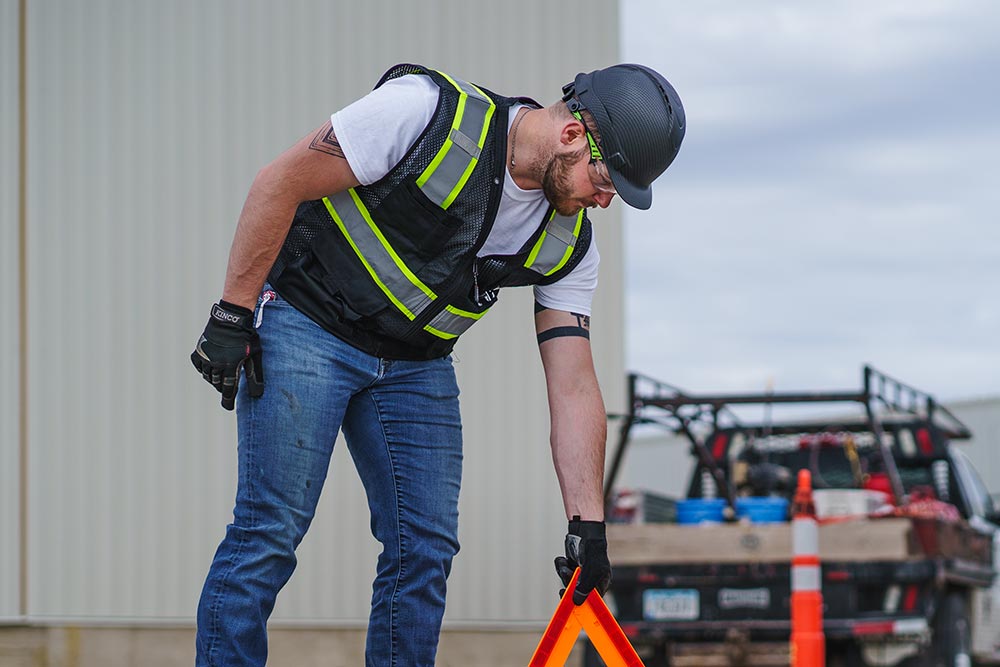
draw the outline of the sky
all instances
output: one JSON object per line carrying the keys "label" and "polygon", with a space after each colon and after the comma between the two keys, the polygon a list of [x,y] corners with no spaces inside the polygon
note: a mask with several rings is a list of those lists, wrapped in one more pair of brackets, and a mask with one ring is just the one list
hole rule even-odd
{"label": "sky", "polygon": [[1000,396],[1000,48],[1000,3],[985,0],[772,2],[622,0],[621,41],[624,60],[653,66],[672,82],[684,103],[689,127],[679,156],[656,185],[650,211],[625,210],[627,367],[697,393],[764,390],[770,383],[776,391],[859,388],[864,362],[945,401]]}

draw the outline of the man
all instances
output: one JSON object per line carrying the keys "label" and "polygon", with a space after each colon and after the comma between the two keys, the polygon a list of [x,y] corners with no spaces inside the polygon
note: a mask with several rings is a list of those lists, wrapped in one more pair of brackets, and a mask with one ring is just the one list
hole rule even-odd
{"label": "man", "polygon": [[676,92],[660,74],[639,65],[620,65],[577,75],[557,103],[544,108],[528,98],[507,98],[419,65],[400,65],[389,70],[372,93],[344,109],[259,172],[248,194],[233,242],[223,293],[191,358],[196,368],[221,392],[223,407],[238,410],[239,480],[234,517],[209,572],[198,610],[197,665],[265,665],[267,617],[295,565],[294,551],[312,520],[337,433],[341,429],[367,493],[374,535],[381,543],[366,649],[368,666],[433,666],[445,599],[445,585],[457,544],[457,515],[462,449],[457,387],[449,354],[458,336],[485,314],[503,286],[534,285],[535,321],[550,403],[552,453],[569,523],[565,555],[555,562],[563,582],[582,567],[574,598],[579,605],[595,587],[602,594],[611,582],[601,501],[606,419],[589,346],[589,317],[599,258],[584,209],[608,206],[616,194],[637,209],[651,206],[651,183],[672,163],[684,134],[684,112]]}

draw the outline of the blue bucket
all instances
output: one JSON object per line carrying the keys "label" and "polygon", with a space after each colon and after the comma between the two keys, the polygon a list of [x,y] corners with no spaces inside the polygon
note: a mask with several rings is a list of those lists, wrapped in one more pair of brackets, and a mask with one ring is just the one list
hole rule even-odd
{"label": "blue bucket", "polygon": [[676,502],[676,509],[677,523],[681,524],[718,523],[724,520],[723,512],[727,502],[723,499],[686,499]]}
{"label": "blue bucket", "polygon": [[783,522],[787,520],[788,502],[786,498],[772,497],[745,497],[737,499],[735,505],[737,518],[745,518],[754,523],[768,523]]}

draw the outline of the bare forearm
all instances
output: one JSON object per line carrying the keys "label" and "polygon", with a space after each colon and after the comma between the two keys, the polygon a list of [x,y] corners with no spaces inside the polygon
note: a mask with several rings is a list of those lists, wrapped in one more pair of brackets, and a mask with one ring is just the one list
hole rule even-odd
{"label": "bare forearm", "polygon": [[278,181],[265,167],[257,176],[245,202],[230,251],[223,296],[226,301],[252,309],[268,273],[281,248],[299,202],[282,195]]}
{"label": "bare forearm", "polygon": [[584,520],[604,520],[603,487],[606,434],[606,420],[604,406],[598,385],[595,379],[580,386],[574,387],[568,395],[550,392],[550,409],[552,417],[551,445],[554,464],[561,490],[567,518],[578,515]]}
{"label": "bare forearm", "polygon": [[242,211],[230,253],[223,295],[224,300],[252,309],[269,271],[280,250],[299,204],[346,190],[359,184],[350,167],[328,120],[312,134],[303,138],[274,161],[259,172],[253,183]]}
{"label": "bare forearm", "polygon": [[579,516],[584,520],[603,521],[603,481],[606,434],[606,420],[604,406],[593,363],[589,340],[590,319],[588,315],[555,310],[536,304],[535,321],[540,353],[545,371],[551,421],[550,445],[567,517]]}

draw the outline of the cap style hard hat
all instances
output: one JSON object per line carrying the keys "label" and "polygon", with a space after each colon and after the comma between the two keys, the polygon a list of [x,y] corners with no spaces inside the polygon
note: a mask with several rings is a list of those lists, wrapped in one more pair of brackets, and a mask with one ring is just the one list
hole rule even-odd
{"label": "cap style hard hat", "polygon": [[564,100],[571,111],[588,110],[594,119],[600,136],[598,145],[616,191],[627,204],[640,209],[649,209],[652,197],[651,183],[671,164],[679,150],[685,131],[685,114],[679,97],[673,87],[662,75],[647,67],[635,64],[621,64],[587,73],[579,73],[573,82],[563,87]]}

